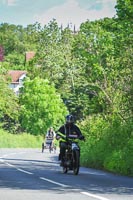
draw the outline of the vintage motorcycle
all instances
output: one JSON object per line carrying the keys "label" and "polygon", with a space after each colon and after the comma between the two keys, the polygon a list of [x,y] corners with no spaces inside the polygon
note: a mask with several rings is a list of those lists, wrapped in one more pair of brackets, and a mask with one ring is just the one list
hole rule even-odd
{"label": "vintage motorcycle", "polygon": [[80,166],[80,145],[79,147],[77,139],[84,140],[85,142],[84,136],[80,136],[80,137],[73,135],[68,135],[70,136],[66,138],[67,147],[64,158],[64,162],[62,167],[63,169],[63,173],[67,173],[69,171],[67,170],[72,170],[74,174],[74,175],[78,175]]}

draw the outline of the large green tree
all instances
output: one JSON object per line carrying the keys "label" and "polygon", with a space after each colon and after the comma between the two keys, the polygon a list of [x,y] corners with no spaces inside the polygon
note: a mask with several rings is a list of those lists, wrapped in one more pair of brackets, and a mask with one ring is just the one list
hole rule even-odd
{"label": "large green tree", "polygon": [[64,120],[64,119],[65,114],[66,116],[67,110],[61,99],[59,94],[57,93],[55,88],[53,84],[50,84],[48,80],[41,79],[37,77],[31,80],[28,77],[24,84],[20,97],[20,102],[21,106],[20,117],[21,124],[22,126],[26,131],[36,135],[39,134],[45,134],[48,127],[52,126],[56,127],[61,124]]}
{"label": "large green tree", "polygon": [[[9,81],[8,83],[7,73],[6,69],[1,66],[3,65],[0,65],[0,122],[2,122],[4,128],[8,129],[9,130],[18,123],[19,107],[18,98],[14,93],[9,87]],[[14,127],[13,129],[15,130]]]}

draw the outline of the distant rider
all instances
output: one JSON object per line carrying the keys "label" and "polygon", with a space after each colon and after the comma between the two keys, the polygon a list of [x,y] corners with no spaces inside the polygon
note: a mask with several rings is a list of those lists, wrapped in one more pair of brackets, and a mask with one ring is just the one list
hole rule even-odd
{"label": "distant rider", "polygon": [[47,139],[51,139],[51,141],[49,145],[50,145],[51,148],[52,146],[52,144],[54,139],[56,135],[52,127],[51,126],[47,132],[46,137]]}
{"label": "distant rider", "polygon": [[55,136],[56,135],[52,127],[50,127],[46,134],[46,138],[52,138],[52,140]]}

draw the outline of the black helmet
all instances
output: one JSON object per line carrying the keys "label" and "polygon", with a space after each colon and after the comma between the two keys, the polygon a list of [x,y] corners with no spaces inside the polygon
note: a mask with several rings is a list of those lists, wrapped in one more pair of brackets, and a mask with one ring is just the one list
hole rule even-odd
{"label": "black helmet", "polygon": [[74,123],[74,119],[73,115],[70,115],[70,114],[66,116],[66,123]]}

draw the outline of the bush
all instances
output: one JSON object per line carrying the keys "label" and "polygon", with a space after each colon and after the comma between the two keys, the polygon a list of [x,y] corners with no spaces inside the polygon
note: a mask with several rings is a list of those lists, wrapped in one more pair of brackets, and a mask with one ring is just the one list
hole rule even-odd
{"label": "bush", "polygon": [[86,138],[86,145],[85,145],[81,143],[81,164],[88,167],[91,167],[103,169],[124,175],[127,175],[132,176],[133,174],[132,164],[133,162],[133,140],[132,123],[130,122],[124,122],[117,116],[107,116],[106,119],[101,116],[97,116],[99,117],[93,117],[88,120],[88,119],[80,124],[82,131]]}
{"label": "bush", "polygon": [[109,170],[110,171],[117,173],[126,175],[133,176],[133,170],[132,166],[133,160],[133,140],[131,141],[130,141],[124,149],[118,150],[113,151],[110,155],[110,156],[107,157],[104,162],[104,168]]}

